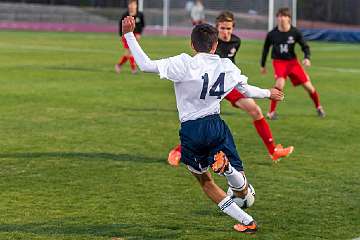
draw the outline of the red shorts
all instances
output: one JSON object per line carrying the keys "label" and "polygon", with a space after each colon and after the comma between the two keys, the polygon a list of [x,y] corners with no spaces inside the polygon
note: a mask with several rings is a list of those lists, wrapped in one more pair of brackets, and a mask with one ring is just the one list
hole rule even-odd
{"label": "red shorts", "polygon": [[[121,39],[122,39],[123,48],[124,47],[125,49],[129,49],[129,47],[126,40],[124,36],[123,35]],[[137,37],[141,35],[138,33],[133,34],[136,36],[134,37]]]}
{"label": "red shorts", "polygon": [[309,78],[297,59],[290,60],[286,60],[274,59],[273,62],[274,71],[275,75],[275,79],[280,78],[280,77],[285,78],[289,77],[293,85],[296,86],[301,85],[309,81]]}
{"label": "red shorts", "polygon": [[240,99],[246,98],[247,97],[243,95],[240,91],[235,88],[224,98],[227,100],[234,106],[236,106],[235,103]]}

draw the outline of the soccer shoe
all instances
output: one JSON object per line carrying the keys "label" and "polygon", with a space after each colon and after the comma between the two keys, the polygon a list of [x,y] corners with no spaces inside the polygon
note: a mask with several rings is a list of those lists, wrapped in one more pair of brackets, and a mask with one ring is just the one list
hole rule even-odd
{"label": "soccer shoe", "polygon": [[321,107],[322,106],[318,107],[316,111],[317,111],[317,115],[321,118],[323,118],[327,115],[326,114],[323,108]]}
{"label": "soccer shoe", "polygon": [[115,64],[115,68],[114,66],[115,70],[115,72],[119,74],[121,71],[121,67],[123,67],[119,64]]}
{"label": "soccer shoe", "polygon": [[169,165],[176,167],[179,166],[181,158],[181,151],[179,151],[179,147],[177,146],[169,152],[168,158],[167,162],[168,160]]}
{"label": "soccer shoe", "polygon": [[248,224],[247,225],[239,223],[239,224],[234,225],[234,229],[239,232],[250,234],[252,234],[256,232],[257,230],[257,225],[255,221],[253,221]]}
{"label": "soccer shoe", "polygon": [[278,116],[276,112],[275,111],[273,112],[268,112],[267,114],[267,118],[270,120],[277,120],[278,118]]}
{"label": "soccer shoe", "polygon": [[214,158],[214,162],[211,166],[214,172],[220,174],[224,173],[227,169],[228,167],[229,161],[224,152],[221,151],[216,154],[215,154]]}
{"label": "soccer shoe", "polygon": [[271,156],[273,162],[278,162],[281,158],[286,157],[287,157],[293,152],[294,148],[293,146],[292,146],[285,148],[280,144],[279,144],[277,145],[276,146],[274,152]]}
{"label": "soccer shoe", "polygon": [[136,68],[135,69],[131,69],[131,73],[133,74],[137,74],[138,72]]}

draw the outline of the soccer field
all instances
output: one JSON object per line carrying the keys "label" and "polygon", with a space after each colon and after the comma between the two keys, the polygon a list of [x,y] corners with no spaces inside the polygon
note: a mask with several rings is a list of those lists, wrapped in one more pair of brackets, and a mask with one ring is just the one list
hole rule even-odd
{"label": "soccer field", "polygon": [[[166,162],[168,151],[178,143],[179,125],[174,94],[171,82],[159,79],[156,75],[143,73],[132,75],[127,64],[120,76],[114,73],[113,67],[122,52],[117,36],[109,34],[10,32],[0,32],[0,84],[1,88],[0,147],[0,239],[87,239],[180,239],[254,239],[254,237],[236,232],[232,229],[234,221],[223,213],[202,192],[196,181],[184,167],[172,168]],[[279,120],[270,122],[276,141],[285,145],[295,145],[295,151],[291,156],[274,165],[246,113],[233,108],[225,100],[222,104],[222,116],[232,130],[240,155],[244,161],[247,177],[256,190],[256,203],[248,211],[257,221],[260,227],[255,239],[349,239],[360,237],[360,136],[360,107],[360,69],[359,65],[360,45],[319,43],[310,42],[313,65],[308,71],[319,92],[327,116],[324,120],[317,117],[311,100],[302,88],[294,88],[287,82],[285,101],[278,106]],[[273,83],[271,63],[268,59],[268,75],[261,77],[258,66],[263,42],[244,40],[237,58],[238,65],[249,78],[249,83],[263,87],[271,87]],[[145,37],[140,41],[152,59],[174,55],[183,52],[191,53],[187,38]],[[269,100],[257,100],[264,113],[268,110]],[[215,175],[215,181],[225,189],[226,180]]]}

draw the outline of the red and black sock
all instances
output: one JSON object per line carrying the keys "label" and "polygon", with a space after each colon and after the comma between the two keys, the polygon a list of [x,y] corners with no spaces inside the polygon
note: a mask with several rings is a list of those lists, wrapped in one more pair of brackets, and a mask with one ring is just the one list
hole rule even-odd
{"label": "red and black sock", "polygon": [[268,150],[268,151],[271,155],[274,153],[275,145],[273,139],[271,130],[265,118],[260,118],[262,119],[256,120],[253,122],[256,129],[259,135],[262,139]]}
{"label": "red and black sock", "polygon": [[273,100],[271,100],[270,107],[270,111],[268,112],[275,112],[277,104],[277,101]]}
{"label": "red and black sock", "polygon": [[135,60],[133,56],[130,56],[129,58],[130,66],[132,70],[136,70],[137,67],[136,66]]}
{"label": "red and black sock", "polygon": [[123,56],[119,59],[118,64],[120,65],[124,65],[122,64],[126,63],[127,59],[128,61],[128,56]]}
{"label": "red and black sock", "polygon": [[309,93],[310,96],[313,101],[316,108],[319,108],[320,107],[320,103],[319,96],[316,90],[312,93]]}

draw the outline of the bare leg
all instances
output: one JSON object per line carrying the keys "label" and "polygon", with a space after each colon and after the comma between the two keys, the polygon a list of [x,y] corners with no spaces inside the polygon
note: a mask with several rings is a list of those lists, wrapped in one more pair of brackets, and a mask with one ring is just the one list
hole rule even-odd
{"label": "bare leg", "polygon": [[214,203],[218,204],[226,197],[226,193],[217,185],[216,185],[209,172],[205,172],[207,173],[199,174],[191,173],[195,176],[199,183],[201,187],[205,193]]}

